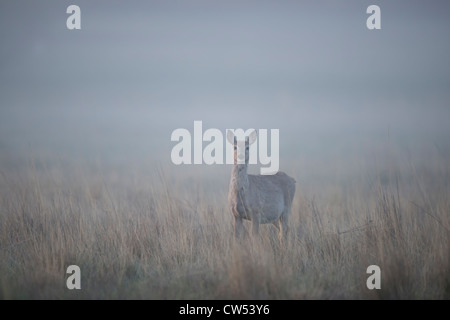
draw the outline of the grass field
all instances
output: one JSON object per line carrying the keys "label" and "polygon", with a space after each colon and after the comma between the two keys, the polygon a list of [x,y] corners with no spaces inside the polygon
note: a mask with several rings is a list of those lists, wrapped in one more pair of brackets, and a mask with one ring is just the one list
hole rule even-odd
{"label": "grass field", "polygon": [[[283,247],[279,245],[274,226],[262,225],[260,237],[255,239],[249,236],[240,244],[233,239],[232,219],[226,200],[230,167],[114,166],[48,163],[33,159],[25,165],[2,165],[0,177],[0,299],[108,299],[112,298],[181,299],[450,299],[450,157],[434,149],[420,160],[399,152],[382,153],[378,160],[371,159],[335,160],[329,166],[294,161],[282,168],[297,179],[297,187],[290,223],[289,240]],[[66,285],[66,268],[73,263],[81,268],[81,290],[67,290]],[[381,290],[367,290],[367,267],[373,263],[381,267]]]}

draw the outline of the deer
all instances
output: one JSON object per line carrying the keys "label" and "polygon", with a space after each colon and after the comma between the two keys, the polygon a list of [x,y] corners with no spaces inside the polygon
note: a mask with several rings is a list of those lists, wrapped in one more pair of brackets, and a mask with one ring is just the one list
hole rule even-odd
{"label": "deer", "polygon": [[254,129],[250,134],[245,137],[245,141],[238,141],[236,136],[232,131],[228,130],[227,135],[227,141],[233,145],[234,149],[234,160],[229,187],[228,200],[228,205],[231,212],[234,217],[234,231],[236,239],[241,239],[243,230],[245,230],[243,220],[250,220],[252,224],[252,235],[256,237],[259,233],[260,224],[268,224],[272,223],[278,230],[278,235],[280,243],[287,237],[288,227],[288,222],[295,192],[295,185],[296,181],[285,173],[279,171],[273,175],[253,175],[247,173],[249,161],[249,147],[257,140],[257,133]]}

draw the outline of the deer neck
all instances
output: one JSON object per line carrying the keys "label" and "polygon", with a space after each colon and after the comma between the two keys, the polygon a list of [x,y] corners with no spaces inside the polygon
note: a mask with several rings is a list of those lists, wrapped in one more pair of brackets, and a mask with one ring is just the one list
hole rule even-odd
{"label": "deer neck", "polygon": [[237,191],[243,191],[248,189],[249,183],[247,171],[248,164],[234,164],[233,167],[231,181]]}

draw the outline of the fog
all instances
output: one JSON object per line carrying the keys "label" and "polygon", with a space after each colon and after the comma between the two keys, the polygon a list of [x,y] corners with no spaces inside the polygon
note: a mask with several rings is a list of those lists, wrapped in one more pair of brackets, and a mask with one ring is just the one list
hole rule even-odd
{"label": "fog", "polygon": [[[170,162],[170,151],[175,143],[170,140],[171,132],[177,128],[193,129],[193,120],[202,120],[204,128],[252,128],[280,129],[280,156],[327,158],[336,153],[356,153],[369,150],[387,138],[406,148],[426,146],[450,149],[450,40],[450,4],[442,1],[135,1],[8,1],[0,2],[0,152],[2,161],[15,161],[33,153],[56,159],[96,159],[121,162],[154,159]],[[381,30],[368,30],[366,7],[375,3],[381,7]],[[68,30],[66,9],[71,3],[81,7],[81,30]]]}

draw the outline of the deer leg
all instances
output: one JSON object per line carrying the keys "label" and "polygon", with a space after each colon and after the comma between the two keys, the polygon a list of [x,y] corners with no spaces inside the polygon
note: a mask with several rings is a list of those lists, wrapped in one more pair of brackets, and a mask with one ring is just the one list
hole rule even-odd
{"label": "deer leg", "polygon": [[260,219],[260,215],[258,214],[254,214],[252,217],[252,234],[255,236],[259,234]]}
{"label": "deer leg", "polygon": [[239,216],[235,216],[234,224],[235,234],[236,239],[241,239],[242,237],[243,227],[243,219]]}
{"label": "deer leg", "polygon": [[280,244],[283,244],[283,242],[287,241],[288,225],[288,216],[287,214],[283,214],[281,218],[280,216],[279,223],[279,238]]}
{"label": "deer leg", "polygon": [[277,230],[280,231],[280,227],[279,222],[280,224],[280,220],[276,220],[278,221],[275,221],[272,223]]}

